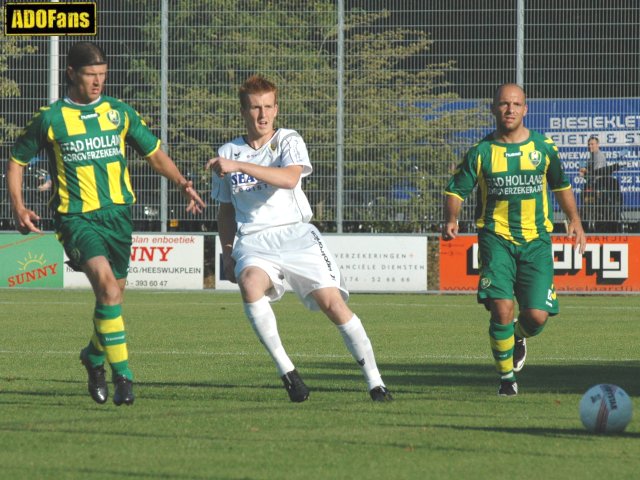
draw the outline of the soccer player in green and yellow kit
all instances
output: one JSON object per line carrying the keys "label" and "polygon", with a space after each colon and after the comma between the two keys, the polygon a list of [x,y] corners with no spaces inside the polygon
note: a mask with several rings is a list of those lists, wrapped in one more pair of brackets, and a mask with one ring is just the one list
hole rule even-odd
{"label": "soccer player in green and yellow kit", "polygon": [[[553,229],[552,210],[548,189],[553,192],[568,221],[567,234],[575,237],[576,246],[582,254],[586,245],[586,239],[570,184],[563,171],[556,147],[552,140],[524,126],[523,120],[527,112],[526,94],[518,84],[506,83],[497,89],[491,109],[496,121],[496,129],[469,150],[465,158],[456,169],[445,191],[445,224],[441,235],[445,241],[455,238],[458,233],[458,216],[463,201],[477,185],[477,207],[475,216],[478,233],[480,272],[477,298],[491,313],[489,332],[491,348],[500,379],[499,396],[513,396],[519,392],[514,373],[522,369],[526,355],[526,338],[540,334],[549,316],[556,315],[559,310],[553,280],[553,260],[550,235]],[[518,303],[519,311],[518,318],[514,320],[515,305],[514,296]]]}
{"label": "soccer player in green and yellow kit", "polygon": [[13,146],[7,172],[8,188],[17,229],[22,233],[41,232],[37,225],[38,215],[24,205],[22,190],[24,169],[40,150],[46,151],[53,186],[50,206],[54,211],[54,225],[57,237],[63,245],[71,267],[85,273],[91,283],[96,299],[94,314],[94,332],[87,347],[81,350],[80,359],[88,374],[88,391],[95,402],[106,403],[108,396],[104,365],[105,360],[110,364],[115,391],[112,400],[117,405],[134,403],[133,375],[129,367],[126,337],[121,305],[129,263],[133,227],[130,209],[135,200],[125,157],[125,143],[147,159],[153,169],[174,183],[188,200],[187,212],[200,213],[205,205],[191,183],[185,179],[171,158],[160,149],[160,140],[151,132],[137,112],[122,101],[102,94],[107,74],[107,57],[99,45],[89,42],[77,42],[68,51],[67,75],[68,93],[66,97],[40,109],[21,133]]}

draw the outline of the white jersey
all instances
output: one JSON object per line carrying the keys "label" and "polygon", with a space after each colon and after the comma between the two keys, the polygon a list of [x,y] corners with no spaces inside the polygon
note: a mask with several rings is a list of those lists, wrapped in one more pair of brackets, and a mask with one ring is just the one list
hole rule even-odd
{"label": "white jersey", "polygon": [[[213,175],[211,197],[223,203],[232,203],[235,209],[238,236],[254,233],[271,227],[287,225],[301,222],[308,223],[313,215],[307,198],[301,187],[301,181],[292,189],[277,188],[253,177],[239,172],[227,173],[223,178]],[[246,143],[243,137],[238,137],[218,149],[218,156],[236,161],[247,162],[266,167],[285,167],[293,165],[303,165],[301,179],[311,174],[312,168],[306,146],[303,139],[296,131],[288,129],[278,129],[267,143],[257,150]]]}

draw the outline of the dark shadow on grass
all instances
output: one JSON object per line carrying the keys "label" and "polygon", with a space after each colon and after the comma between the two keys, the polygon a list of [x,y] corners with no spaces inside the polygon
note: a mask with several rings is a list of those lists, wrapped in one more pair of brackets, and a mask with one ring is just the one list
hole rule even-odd
{"label": "dark shadow on grass", "polygon": [[[153,479],[169,479],[200,480],[209,480],[217,478],[222,478],[230,480],[238,479],[239,480],[247,480],[251,477],[238,477],[224,476],[224,477],[192,475],[193,474],[157,473],[153,472],[145,473],[136,473],[129,471],[121,471],[106,469],[93,469],[81,468],[71,470],[81,474],[85,474],[87,478],[97,478],[106,477],[110,478]],[[65,473],[69,471],[70,470],[66,470]]]}
{"label": "dark shadow on grass", "polygon": [[[522,392],[554,392],[582,394],[591,386],[600,383],[610,383],[620,386],[631,396],[640,396],[640,361],[627,361],[623,362],[601,362],[597,364],[528,365],[516,375]],[[437,363],[407,364],[380,363],[378,367],[387,386],[396,391],[416,391],[415,387],[429,386],[434,387],[472,387],[497,386],[498,380],[492,364],[488,362],[484,364]],[[321,381],[344,380],[346,374],[322,373],[328,370],[337,371],[346,370],[349,364],[337,361],[326,361],[322,362],[305,362],[304,368],[308,373],[304,374],[305,381],[313,379]],[[346,375],[356,381],[362,381],[359,369],[355,366],[354,373]]]}
{"label": "dark shadow on grass", "polygon": [[[541,365],[529,364],[517,376],[521,393],[544,393],[583,394],[591,386],[598,383],[611,383],[620,386],[631,396],[640,396],[640,361],[626,361],[622,362],[602,362],[595,364]],[[415,394],[433,393],[433,388],[464,388],[495,389],[498,383],[497,376],[491,363],[425,363],[420,364],[382,363],[378,365],[386,384],[393,392]],[[330,361],[301,361],[297,367],[312,392],[363,392],[364,381],[358,365],[340,360]],[[260,383],[237,383],[209,381],[175,381],[155,382],[135,381],[138,388],[190,388],[216,391],[237,389],[282,390],[282,383],[274,376],[272,380],[260,375]],[[68,380],[52,379],[47,382],[78,385],[77,391],[70,392],[64,389],[49,391],[0,390],[0,404],[4,394],[50,397],[86,396],[85,380]]]}
{"label": "dark shadow on grass", "polygon": [[[568,429],[554,428],[528,427],[512,427],[490,426],[483,427],[475,426],[464,426],[437,424],[431,424],[427,427],[434,428],[442,428],[463,431],[476,431],[494,433],[499,433],[520,434],[559,438],[572,437],[591,437],[595,438],[608,437],[613,437],[631,439],[640,439],[640,432],[624,432],[613,434],[594,434],[589,432],[584,429],[566,428]],[[417,425],[401,425],[408,428],[415,427]]]}
{"label": "dark shadow on grass", "polygon": [[[134,386],[166,387],[181,387],[204,388],[210,388],[214,387],[219,388],[251,388],[252,385],[232,384],[221,384],[214,382],[153,382],[139,381],[135,380]],[[54,383],[79,384],[86,385],[86,381],[66,380],[52,379],[50,380],[46,380]],[[266,385],[260,385],[260,388],[273,388]],[[253,385],[255,388],[259,385]]]}
{"label": "dark shadow on grass", "polygon": [[[226,382],[222,383],[213,381],[208,382],[196,381],[192,382],[176,381],[170,382],[136,381],[134,386],[137,397],[149,399],[159,399],[184,395],[183,389],[186,388],[211,392],[211,400],[217,400],[226,391],[240,390],[271,391],[282,392],[283,399],[288,400],[282,384],[278,378],[274,376],[273,380],[266,383],[240,383],[234,384]],[[78,388],[71,391],[63,389],[58,389],[51,391],[10,390],[0,391],[0,405],[16,404],[17,405],[26,404],[26,398],[46,398],[50,400],[80,397],[88,397],[86,390],[86,381],[51,379],[46,382],[62,384],[77,385]],[[352,387],[340,387],[322,386],[312,380],[309,386],[312,392],[363,392],[366,387],[363,380],[362,376],[356,367],[354,375],[334,375],[334,383],[348,379],[353,380]],[[6,400],[8,395],[25,397],[25,403],[13,400]],[[168,393],[164,395],[156,389],[175,389],[175,393]],[[310,380],[316,376],[309,375]],[[112,388],[110,384],[110,396],[112,393]],[[253,402],[254,400],[241,400]],[[326,383],[325,379],[321,380]]]}
{"label": "dark shadow on grass", "polygon": [[[6,403],[2,401],[2,397],[6,395],[20,395],[36,397],[45,397],[51,399],[70,397],[83,397],[88,395],[85,390],[71,393],[67,390],[43,391],[12,390],[11,390],[4,390],[0,392],[0,403]],[[53,383],[56,380],[52,380]]]}
{"label": "dark shadow on grass", "polygon": [[[170,382],[138,381],[137,379],[134,383],[134,387],[155,387],[159,388],[174,387],[182,388],[187,387],[196,389],[200,388],[204,389],[215,388],[231,389],[244,388],[275,389],[283,389],[282,385],[279,383],[277,378],[275,378],[273,384],[242,384],[218,383],[214,381],[208,382],[197,381],[189,382],[174,381]],[[86,385],[86,381],[52,379],[47,382],[57,383],[72,384]],[[40,394],[45,395],[45,392],[31,392],[36,395]],[[10,392],[13,393],[20,393],[18,392]],[[112,387],[110,383],[110,390]]]}
{"label": "dark shadow on grass", "polygon": [[[214,380],[210,381],[194,381],[190,382],[180,381],[162,382],[137,380],[133,383],[135,387],[144,387],[163,388],[172,387],[181,388],[185,387],[197,389],[238,389],[283,390],[283,386],[280,380],[274,375],[271,379],[267,379],[264,383],[219,383]],[[323,387],[314,385],[313,391],[325,391],[329,392],[346,391],[362,391],[364,381],[358,365],[337,362],[335,368],[339,370],[347,370],[352,367],[352,372],[347,372],[332,376],[320,375],[310,373],[306,374],[301,372],[305,381],[312,379],[324,380],[328,378],[332,378],[342,381],[346,380],[355,382],[354,388],[341,388]],[[73,380],[47,379],[47,382],[69,384],[86,385],[86,380]],[[5,393],[23,393],[26,395],[47,395],[46,392],[23,392],[14,391]],[[215,377],[215,371],[212,371],[212,377]],[[260,375],[260,378],[267,378]],[[85,396],[83,392],[80,396]]]}

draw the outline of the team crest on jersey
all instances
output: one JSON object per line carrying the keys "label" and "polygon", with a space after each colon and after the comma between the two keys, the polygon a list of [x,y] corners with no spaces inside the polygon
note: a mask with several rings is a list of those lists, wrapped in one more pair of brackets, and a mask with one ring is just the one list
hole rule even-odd
{"label": "team crest on jersey", "polygon": [[274,152],[276,151],[277,147],[277,141],[275,141],[270,144],[270,149]]}
{"label": "team crest on jersey", "polygon": [[542,158],[542,156],[541,152],[537,151],[533,151],[529,153],[529,159],[533,166],[537,167],[541,162]]}
{"label": "team crest on jersey", "polygon": [[491,284],[491,279],[486,277],[483,277],[480,282],[480,285],[481,289],[485,289],[489,287]]}
{"label": "team crest on jersey", "polygon": [[78,263],[80,262],[82,255],[79,249],[78,248],[74,248],[69,252],[68,253],[69,257],[73,262]]}
{"label": "team crest on jersey", "polygon": [[120,125],[121,120],[119,112],[116,110],[109,110],[106,115],[108,120],[114,125],[116,126],[116,127]]}

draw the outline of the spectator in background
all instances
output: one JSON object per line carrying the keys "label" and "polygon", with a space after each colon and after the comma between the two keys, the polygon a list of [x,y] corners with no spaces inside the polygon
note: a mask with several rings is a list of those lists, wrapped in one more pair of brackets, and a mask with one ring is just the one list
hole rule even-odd
{"label": "spectator in background", "polygon": [[52,187],[52,181],[50,175],[47,174],[43,182],[36,187],[39,192],[43,192],[50,191]]}
{"label": "spectator in background", "polygon": [[593,135],[588,138],[587,146],[589,153],[586,165],[579,170],[579,175],[583,176],[586,181],[583,196],[583,204],[584,220],[588,230],[592,232],[603,233],[618,233],[621,229],[621,219],[622,197],[618,181],[612,174],[622,167],[617,162],[608,166],[606,157],[600,149],[599,138]]}
{"label": "spectator in background", "polygon": [[601,170],[607,166],[606,158],[604,154],[600,149],[599,140],[597,136],[593,135],[588,138],[587,147],[589,152],[589,156],[586,167],[580,168],[580,175],[585,176],[588,174],[593,176],[598,175]]}

